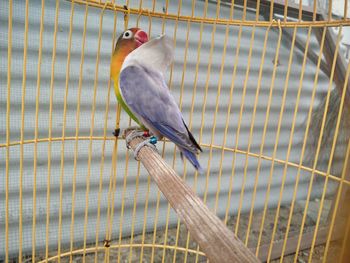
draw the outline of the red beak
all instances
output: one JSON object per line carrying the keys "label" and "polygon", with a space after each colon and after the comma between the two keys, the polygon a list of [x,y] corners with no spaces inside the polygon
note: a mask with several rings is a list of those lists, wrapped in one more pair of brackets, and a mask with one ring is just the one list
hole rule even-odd
{"label": "red beak", "polygon": [[147,33],[142,30],[138,30],[135,35],[134,38],[137,44],[137,47],[141,46],[143,44],[148,41],[148,37]]}

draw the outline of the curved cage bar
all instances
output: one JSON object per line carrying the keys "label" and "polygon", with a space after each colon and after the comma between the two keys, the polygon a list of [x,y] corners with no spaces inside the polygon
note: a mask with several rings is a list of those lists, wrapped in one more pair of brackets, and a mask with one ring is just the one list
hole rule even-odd
{"label": "curved cage bar", "polygon": [[157,143],[161,155],[205,203],[261,261],[290,260],[337,262],[346,258],[346,244],[349,212],[348,207],[350,132],[350,66],[347,54],[350,22],[348,1],[280,1],[276,0],[244,1],[167,1],[95,1],[91,0],[53,1],[24,1],[10,0],[0,2],[1,38],[2,59],[0,63],[0,134],[0,229],[0,260],[25,262],[69,261],[78,260],[93,261],[200,262],[207,259],[141,164],[133,159],[122,138],[115,138],[111,133],[117,128],[124,129],[134,124],[117,103],[110,74],[111,57],[118,37],[126,28],[137,26],[144,29],[152,37],[165,33],[174,39],[175,58],[165,77],[189,127],[203,149],[199,159],[206,170],[205,175],[198,175],[187,162],[182,163],[174,144],[165,139]]}

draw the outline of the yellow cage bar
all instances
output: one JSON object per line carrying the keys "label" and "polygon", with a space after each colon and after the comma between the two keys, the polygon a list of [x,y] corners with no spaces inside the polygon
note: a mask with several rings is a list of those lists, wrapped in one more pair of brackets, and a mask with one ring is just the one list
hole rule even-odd
{"label": "yellow cage bar", "polygon": [[206,172],[201,176],[186,162],[180,161],[176,147],[167,138],[157,143],[159,153],[205,203],[245,245],[263,262],[345,262],[348,254],[350,164],[350,65],[349,61],[350,33],[349,4],[347,0],[301,1],[257,0],[218,1],[204,0],[181,1],[157,0],[98,1],[93,0],[49,1],[10,0],[0,2],[1,35],[0,92],[1,117],[0,160],[1,188],[0,219],[0,262],[71,262],[80,260],[84,262],[201,262],[207,260],[203,252],[140,163],[132,158],[121,137],[112,136],[114,129],[124,129],[135,124],[123,111],[114,96],[110,70],[111,57],[118,37],[125,29],[136,26],[145,30],[152,37],[165,34],[173,38],[175,57],[165,77],[189,127],[204,150],[199,159]]}

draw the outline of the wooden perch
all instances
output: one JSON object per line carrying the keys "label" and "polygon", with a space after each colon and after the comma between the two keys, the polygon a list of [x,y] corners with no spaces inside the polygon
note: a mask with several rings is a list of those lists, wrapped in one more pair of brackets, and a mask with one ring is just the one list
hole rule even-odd
{"label": "wooden perch", "polygon": [[[312,48],[308,48],[307,53],[308,58],[316,65],[318,64],[319,54],[315,52]],[[306,43],[304,43],[302,39],[297,35],[296,36],[295,43],[295,47],[296,47],[304,54],[306,51],[305,46],[306,48]],[[330,74],[330,70],[329,66],[325,61],[321,60],[320,64],[320,68],[329,78]],[[282,27],[283,36],[285,36],[287,40],[291,43],[293,39],[293,35],[290,30],[283,28]]]}
{"label": "wooden perch", "polygon": [[[141,148],[138,154],[138,158],[147,170],[182,222],[186,225],[187,229],[211,262],[223,263],[226,262],[260,262],[250,250],[237,238],[215,214],[209,210],[207,206],[202,201],[193,191],[160,156],[150,147],[146,146]],[[138,144],[142,142],[145,138],[137,137],[130,141],[129,145],[134,151]],[[128,130],[124,135],[127,136],[132,130]]]}
{"label": "wooden perch", "polygon": [[[340,53],[340,46],[335,63],[334,76],[333,81],[334,81],[336,88],[339,92],[339,96],[341,96],[344,86],[346,76],[347,64],[345,60],[345,56]],[[323,51],[324,56],[326,61],[329,66],[329,73],[332,66],[335,53],[337,41],[336,37],[337,38],[330,27],[328,27],[324,29],[326,30],[325,41]],[[345,98],[345,105],[349,107],[350,105],[350,82],[349,80],[346,87]],[[316,37],[321,45],[321,41],[323,28],[315,28]],[[327,19],[326,15],[322,14],[319,16],[322,21]]]}

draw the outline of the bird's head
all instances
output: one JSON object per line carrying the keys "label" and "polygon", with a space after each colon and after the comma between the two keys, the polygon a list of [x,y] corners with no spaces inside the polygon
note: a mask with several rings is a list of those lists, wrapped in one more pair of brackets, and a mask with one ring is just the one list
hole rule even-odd
{"label": "bird's head", "polygon": [[138,28],[130,28],[123,32],[119,37],[117,41],[115,50],[121,49],[120,50],[128,51],[128,53],[132,52],[132,51],[140,46],[144,43],[148,41],[148,36],[146,32]]}
{"label": "bird's head", "polygon": [[119,37],[117,41],[113,55],[111,66],[111,77],[114,79],[118,74],[126,56],[134,50],[143,44],[148,41],[148,37],[147,33],[139,28],[130,28],[123,32]]}

